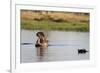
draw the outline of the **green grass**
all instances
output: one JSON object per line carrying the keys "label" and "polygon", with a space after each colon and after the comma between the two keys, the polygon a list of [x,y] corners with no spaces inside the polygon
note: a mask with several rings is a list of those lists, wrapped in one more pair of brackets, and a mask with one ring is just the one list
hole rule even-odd
{"label": "green grass", "polygon": [[89,30],[89,24],[88,23],[76,22],[69,22],[71,23],[67,22],[59,22],[45,21],[32,21],[28,20],[26,21],[22,21],[21,23],[21,27],[22,29],[33,30],[54,30],[67,31],[79,31],[88,32]]}

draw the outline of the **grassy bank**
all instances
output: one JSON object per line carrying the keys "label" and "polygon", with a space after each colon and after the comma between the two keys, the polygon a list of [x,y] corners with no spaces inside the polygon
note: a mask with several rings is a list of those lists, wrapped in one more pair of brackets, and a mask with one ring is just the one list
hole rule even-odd
{"label": "grassy bank", "polygon": [[23,21],[25,22],[21,22],[21,27],[22,29],[33,30],[55,30],[68,31],[89,31],[89,25],[86,23],[77,23],[73,22],[75,23],[69,23],[63,22],[59,23],[61,22],[58,23],[49,21],[40,21],[42,22],[34,21]]}
{"label": "grassy bank", "polygon": [[52,12],[48,11],[50,12],[42,11],[34,11],[22,10],[21,13],[21,27],[22,29],[33,30],[53,30],[68,31],[82,31],[86,32],[89,31],[89,14],[85,13],[74,13],[68,12],[70,13],[64,12]]}

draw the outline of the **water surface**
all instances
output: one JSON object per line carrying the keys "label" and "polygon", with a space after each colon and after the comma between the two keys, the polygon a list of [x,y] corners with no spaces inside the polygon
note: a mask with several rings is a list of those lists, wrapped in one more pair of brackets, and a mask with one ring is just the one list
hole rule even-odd
{"label": "water surface", "polygon": [[48,36],[49,44],[48,48],[46,48],[43,52],[43,56],[41,56],[37,55],[37,47],[36,49],[34,45],[36,41],[36,38],[37,40],[36,34],[38,31],[25,30],[21,30],[21,43],[31,43],[29,44],[21,44],[21,49],[20,47],[21,53],[20,51],[21,56],[20,54],[21,63],[25,63],[40,62],[56,61],[66,61],[81,60],[88,60],[89,58],[89,52],[88,52],[84,54],[78,54],[78,51],[76,50],[84,48],[87,50],[89,50],[89,32],[76,32],[66,31],[68,32],[64,31],[51,31],[47,32]]}

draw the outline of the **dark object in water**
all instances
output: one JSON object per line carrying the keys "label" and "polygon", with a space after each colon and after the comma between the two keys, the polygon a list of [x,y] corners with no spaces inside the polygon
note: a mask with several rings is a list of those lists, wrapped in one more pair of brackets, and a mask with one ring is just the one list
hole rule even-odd
{"label": "dark object in water", "polygon": [[89,52],[85,49],[78,49],[78,54],[86,54],[84,53]]}
{"label": "dark object in water", "polygon": [[35,44],[35,47],[41,47],[41,45],[37,44]]}
{"label": "dark object in water", "polygon": [[32,44],[34,43],[21,43],[21,45],[27,45]]}

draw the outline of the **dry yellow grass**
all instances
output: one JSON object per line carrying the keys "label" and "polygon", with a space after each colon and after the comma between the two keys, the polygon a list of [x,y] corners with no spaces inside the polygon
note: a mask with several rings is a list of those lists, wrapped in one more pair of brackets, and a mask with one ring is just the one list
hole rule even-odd
{"label": "dry yellow grass", "polygon": [[36,20],[41,19],[44,18],[42,17],[44,16],[38,13],[35,13],[31,11],[22,11],[21,14],[21,19],[24,20],[33,20],[38,19]]}
{"label": "dry yellow grass", "polygon": [[76,14],[74,13],[50,13],[52,14],[48,14],[51,19],[53,20],[62,19],[64,21],[71,22],[75,21],[76,22],[82,22],[80,21],[88,22],[89,20],[89,16]]}
{"label": "dry yellow grass", "polygon": [[59,21],[74,22],[88,22],[89,20],[89,15],[83,15],[82,13],[76,14],[77,13],[72,13],[58,12],[50,12],[44,13],[40,12],[26,11],[21,11],[21,19],[24,20],[45,20],[45,19],[54,21],[58,20]]}

